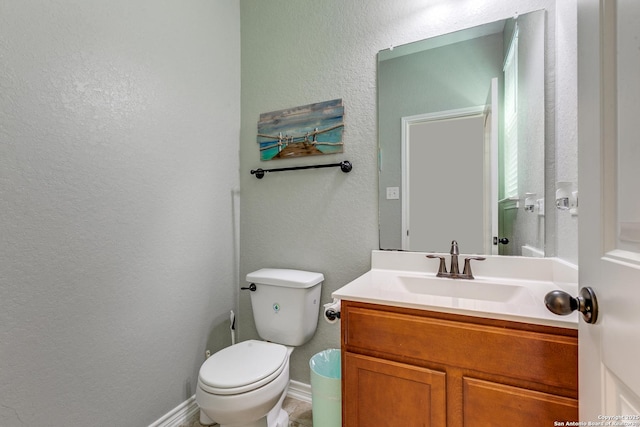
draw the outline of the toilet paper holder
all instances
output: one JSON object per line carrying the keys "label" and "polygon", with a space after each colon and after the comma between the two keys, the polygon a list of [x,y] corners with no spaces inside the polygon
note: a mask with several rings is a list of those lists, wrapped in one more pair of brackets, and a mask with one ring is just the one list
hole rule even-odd
{"label": "toilet paper holder", "polygon": [[340,313],[341,305],[341,301],[338,299],[333,299],[333,301],[324,305],[324,312],[325,320],[330,323],[336,323],[341,316]]}
{"label": "toilet paper holder", "polygon": [[338,311],[332,308],[329,309],[325,311],[325,315],[328,320],[333,321],[337,319],[340,319],[340,311]]}

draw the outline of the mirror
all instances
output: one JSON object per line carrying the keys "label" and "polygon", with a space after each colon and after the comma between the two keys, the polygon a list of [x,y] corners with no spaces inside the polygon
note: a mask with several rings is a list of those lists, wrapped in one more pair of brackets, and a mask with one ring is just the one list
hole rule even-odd
{"label": "mirror", "polygon": [[378,53],[379,216],[381,249],[443,252],[448,250],[451,240],[458,240],[461,252],[509,255],[545,256],[545,11],[535,11],[520,16],[384,50]]}

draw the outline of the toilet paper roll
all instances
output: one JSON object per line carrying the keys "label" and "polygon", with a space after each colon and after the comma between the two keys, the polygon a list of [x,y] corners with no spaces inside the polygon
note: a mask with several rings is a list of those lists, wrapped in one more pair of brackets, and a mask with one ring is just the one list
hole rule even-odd
{"label": "toilet paper roll", "polygon": [[323,312],[325,321],[331,324],[334,324],[338,322],[340,313],[341,301],[337,299],[333,299],[333,301],[324,305],[324,310]]}

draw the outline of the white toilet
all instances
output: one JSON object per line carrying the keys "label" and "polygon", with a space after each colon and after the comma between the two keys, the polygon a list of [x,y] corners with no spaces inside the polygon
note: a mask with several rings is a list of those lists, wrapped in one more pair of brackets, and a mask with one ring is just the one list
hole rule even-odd
{"label": "white toilet", "polygon": [[324,279],[323,274],[289,269],[262,269],[247,275],[246,280],[251,283],[251,303],[258,335],[266,341],[248,340],[228,347],[214,354],[205,361],[199,372],[196,400],[200,408],[200,424],[218,423],[223,427],[288,427],[289,416],[282,408],[282,403],[286,395],[289,382],[289,358],[294,346],[299,346],[307,342],[315,332],[319,315],[321,285]]}

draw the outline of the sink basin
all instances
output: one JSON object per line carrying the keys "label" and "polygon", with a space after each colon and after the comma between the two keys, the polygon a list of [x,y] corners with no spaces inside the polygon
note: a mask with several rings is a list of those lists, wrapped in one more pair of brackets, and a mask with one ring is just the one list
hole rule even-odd
{"label": "sink basin", "polygon": [[416,294],[468,299],[498,302],[504,303],[513,301],[522,296],[527,294],[527,289],[521,286],[494,283],[476,280],[468,280],[441,278],[428,276],[398,276],[398,281],[401,287],[404,291]]}
{"label": "sink basin", "polygon": [[[487,255],[485,261],[474,265],[475,280],[442,278],[436,277],[436,263],[425,256],[431,253],[399,251],[373,251],[370,270],[332,293],[333,298],[348,301],[457,314],[570,328],[576,329],[579,315],[575,312],[568,316],[556,316],[545,307],[544,300],[546,294],[555,289],[561,289],[573,295],[578,293],[578,279],[577,268],[557,259],[495,256]],[[449,254],[440,254],[448,258]]]}

